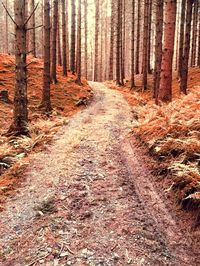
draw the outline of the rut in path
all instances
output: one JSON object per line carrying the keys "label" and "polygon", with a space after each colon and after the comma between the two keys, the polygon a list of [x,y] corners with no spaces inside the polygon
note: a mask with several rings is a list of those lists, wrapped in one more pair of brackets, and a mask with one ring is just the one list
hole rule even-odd
{"label": "rut in path", "polygon": [[100,266],[135,265],[197,265],[197,256],[190,249],[190,244],[178,229],[176,223],[168,212],[164,204],[156,192],[150,180],[150,175],[138,153],[137,148],[131,147],[126,139],[132,125],[132,117],[131,108],[120,93],[106,88],[102,83],[91,83],[95,94],[93,103],[86,109],[75,115],[70,121],[55,137],[53,144],[44,151],[36,155],[25,173],[25,180],[17,194],[7,202],[5,211],[1,212],[0,229],[0,265],[6,266],[45,265],[75,265],[79,266],[88,265]]}

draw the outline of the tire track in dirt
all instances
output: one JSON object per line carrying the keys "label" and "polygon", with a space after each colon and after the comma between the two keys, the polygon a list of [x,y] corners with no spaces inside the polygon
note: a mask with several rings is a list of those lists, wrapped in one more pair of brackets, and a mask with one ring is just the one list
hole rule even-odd
{"label": "tire track in dirt", "polygon": [[145,158],[141,157],[139,149],[132,147],[126,139],[132,127],[132,117],[131,108],[120,93],[106,88],[102,83],[89,83],[95,92],[94,101],[88,108],[75,115],[65,127],[55,136],[54,143],[44,151],[36,155],[25,173],[25,180],[15,197],[8,200],[5,211],[1,212],[0,229],[0,265],[7,266],[21,266],[40,265],[55,266],[59,265],[94,266],[145,265],[173,265],[190,266],[197,265],[198,258],[193,255],[186,238],[184,237],[151,183],[150,174],[145,166]]}

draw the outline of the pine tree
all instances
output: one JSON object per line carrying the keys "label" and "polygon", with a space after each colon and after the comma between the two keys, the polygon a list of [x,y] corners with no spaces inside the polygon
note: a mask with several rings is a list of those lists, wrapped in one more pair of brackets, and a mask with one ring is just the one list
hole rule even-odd
{"label": "pine tree", "polygon": [[44,108],[44,112],[48,112],[51,111],[52,107],[51,109],[50,90],[50,80],[51,82],[50,73],[50,36],[51,32],[50,19],[50,4],[49,0],[44,0],[44,63],[43,82],[43,91],[42,98],[41,107]]}
{"label": "pine tree", "polygon": [[58,0],[54,0],[53,3],[53,21],[52,38],[52,69],[51,78],[53,83],[56,84],[57,82],[57,75],[56,71],[57,57],[56,59],[57,53],[57,33],[58,15]]}
{"label": "pine tree", "polygon": [[180,77],[181,80],[180,85],[180,91],[185,94],[187,94],[187,90],[188,72],[188,66],[190,50],[190,44],[191,28],[192,14],[193,0],[186,0],[187,5],[186,12],[186,20],[185,39],[183,54],[183,58],[182,67],[180,73],[181,74]]}
{"label": "pine tree", "polygon": [[160,85],[158,93],[158,102],[170,102],[172,99],[172,68],[173,60],[174,48],[175,34],[176,12],[176,0],[166,0],[164,1],[165,5],[165,13],[164,18],[165,16],[164,25],[164,34],[163,51],[161,69]]}
{"label": "pine tree", "polygon": [[14,4],[15,20],[15,39],[15,58],[16,62],[15,77],[14,101],[13,122],[9,130],[9,133],[13,133],[15,135],[28,135],[28,119],[27,96],[27,63],[26,56],[27,58],[26,42],[27,26],[25,2],[20,0],[15,0]]}

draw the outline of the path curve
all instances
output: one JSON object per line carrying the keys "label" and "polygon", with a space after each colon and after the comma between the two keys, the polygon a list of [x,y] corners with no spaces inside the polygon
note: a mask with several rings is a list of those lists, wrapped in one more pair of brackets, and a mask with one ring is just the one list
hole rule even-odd
{"label": "path curve", "polygon": [[139,152],[136,147],[132,147],[127,138],[132,126],[132,117],[131,108],[119,92],[107,89],[103,84],[90,82],[90,86],[94,89],[94,101],[88,108],[75,115],[67,125],[63,127],[55,137],[52,145],[47,147],[43,152],[36,154],[25,174],[25,180],[15,196],[6,202],[6,210],[1,213],[0,228],[0,265],[6,266],[55,265],[97,266],[140,265],[191,265],[198,265],[195,254],[190,250],[188,241],[184,237],[151,183],[150,173],[144,164],[144,158],[139,157]]}

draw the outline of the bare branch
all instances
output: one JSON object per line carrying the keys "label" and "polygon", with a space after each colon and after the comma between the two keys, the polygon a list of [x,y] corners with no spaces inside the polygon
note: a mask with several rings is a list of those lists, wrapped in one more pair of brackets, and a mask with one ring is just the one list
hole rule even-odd
{"label": "bare branch", "polygon": [[34,48],[33,50],[31,50],[27,52],[26,51],[26,55],[30,54],[30,53],[34,52]]}
{"label": "bare branch", "polygon": [[29,65],[30,67],[30,65],[35,63],[36,62],[32,61],[26,65],[27,69]]}
{"label": "bare branch", "polygon": [[39,4],[39,2],[38,2],[30,15],[24,24],[24,26],[27,25],[27,24],[35,12]]}
{"label": "bare branch", "polygon": [[39,26],[28,28],[27,27],[27,31],[39,28],[43,27],[43,25],[39,25]]}
{"label": "bare branch", "polygon": [[15,21],[12,17],[8,10],[2,1],[2,4],[6,12],[15,25],[18,27],[17,23]]}

